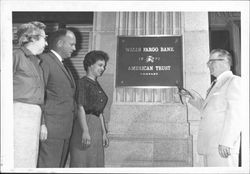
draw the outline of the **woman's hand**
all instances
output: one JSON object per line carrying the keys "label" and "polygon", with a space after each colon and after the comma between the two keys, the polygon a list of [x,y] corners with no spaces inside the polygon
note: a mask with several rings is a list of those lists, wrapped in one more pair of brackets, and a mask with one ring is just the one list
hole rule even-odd
{"label": "woman's hand", "polygon": [[90,146],[91,144],[91,139],[88,131],[83,131],[82,136],[82,144],[83,148],[86,148]]}
{"label": "woman's hand", "polygon": [[109,140],[106,133],[103,133],[103,145],[106,149],[109,145]]}

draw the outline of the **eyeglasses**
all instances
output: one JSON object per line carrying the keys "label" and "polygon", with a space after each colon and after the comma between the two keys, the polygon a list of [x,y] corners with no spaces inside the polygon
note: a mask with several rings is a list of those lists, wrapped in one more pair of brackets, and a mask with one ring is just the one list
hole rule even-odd
{"label": "eyeglasses", "polygon": [[45,42],[47,39],[48,35],[38,35],[43,38],[44,38]]}
{"label": "eyeglasses", "polygon": [[226,59],[210,59],[207,63],[207,65],[211,64],[212,62],[219,61],[224,61]]}

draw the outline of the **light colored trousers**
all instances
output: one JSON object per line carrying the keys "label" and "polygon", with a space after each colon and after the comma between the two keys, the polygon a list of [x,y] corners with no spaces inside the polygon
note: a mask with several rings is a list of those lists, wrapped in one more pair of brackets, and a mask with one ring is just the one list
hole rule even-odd
{"label": "light colored trousers", "polygon": [[204,157],[204,166],[207,167],[238,167],[238,161],[239,163],[238,157],[239,159],[239,154],[235,153],[232,154],[226,158],[222,158],[219,154],[219,151],[218,153],[214,153],[207,155],[202,156]]}
{"label": "light colored trousers", "polygon": [[38,153],[39,141],[40,126],[41,120],[41,109],[39,105],[30,104],[18,102],[14,102],[14,167],[17,168],[35,168],[37,164]]}

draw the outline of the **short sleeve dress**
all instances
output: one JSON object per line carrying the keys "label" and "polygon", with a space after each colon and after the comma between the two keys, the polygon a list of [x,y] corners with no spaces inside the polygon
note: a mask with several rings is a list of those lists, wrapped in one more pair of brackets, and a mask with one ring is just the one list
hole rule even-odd
{"label": "short sleeve dress", "polygon": [[82,105],[85,111],[86,115],[86,119],[91,139],[91,143],[90,147],[83,147],[81,142],[82,130],[79,122],[78,116],[74,123],[73,130],[70,143],[70,167],[104,167],[104,152],[102,138],[103,135],[102,130],[101,122],[99,116],[103,111],[106,105],[108,98],[104,91],[101,87],[99,83],[85,76],[79,80],[77,92],[77,99],[78,105]]}

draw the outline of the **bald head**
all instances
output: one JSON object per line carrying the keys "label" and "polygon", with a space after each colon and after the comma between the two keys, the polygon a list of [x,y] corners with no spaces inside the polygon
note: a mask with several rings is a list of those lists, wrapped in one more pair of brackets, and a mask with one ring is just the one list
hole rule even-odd
{"label": "bald head", "polygon": [[211,51],[210,56],[213,55],[214,55],[218,58],[221,59],[225,59],[229,66],[230,68],[232,65],[232,55],[227,51],[223,49],[215,49]]}
{"label": "bald head", "polygon": [[231,54],[227,51],[222,49],[213,49],[210,54],[209,61],[207,63],[208,67],[210,71],[210,74],[214,76],[215,77],[217,77],[222,73],[226,71],[230,70],[230,68],[232,64],[232,58]]}
{"label": "bald head", "polygon": [[49,41],[49,48],[52,49],[58,53],[63,59],[71,57],[71,54],[76,50],[75,46],[76,42],[76,39],[74,34],[71,30],[65,29],[60,29],[56,31],[52,33],[51,33]]}

